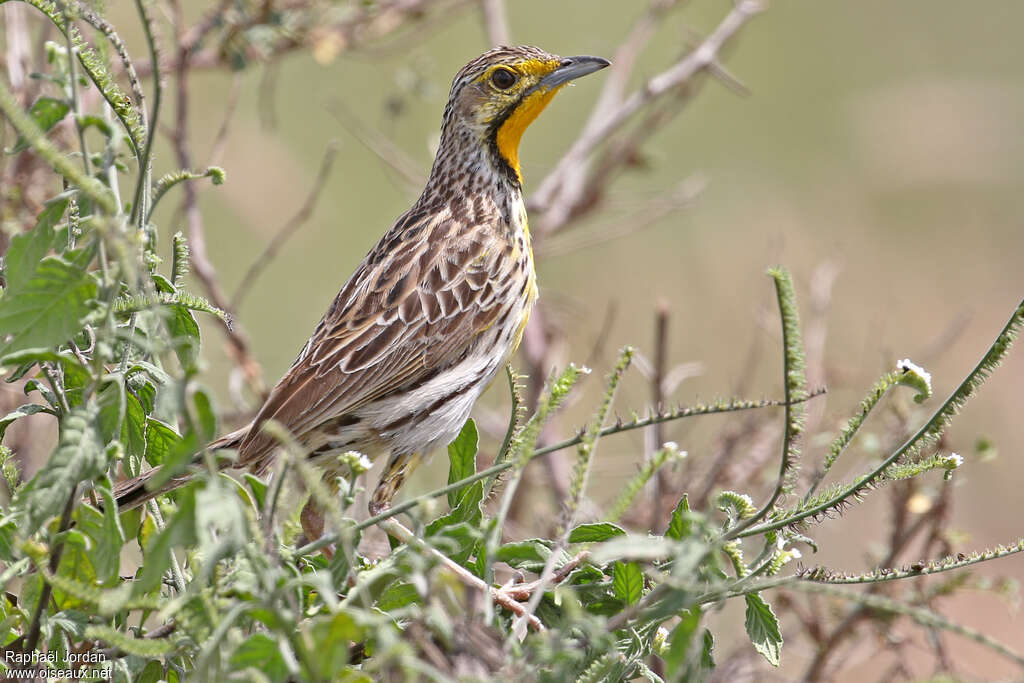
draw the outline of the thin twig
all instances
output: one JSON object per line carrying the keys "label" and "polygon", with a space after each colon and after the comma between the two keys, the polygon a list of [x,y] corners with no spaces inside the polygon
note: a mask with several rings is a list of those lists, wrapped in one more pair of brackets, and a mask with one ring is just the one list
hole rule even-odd
{"label": "thin twig", "polygon": [[510,41],[504,0],[480,0],[481,9],[485,30],[489,43],[494,46],[508,45]]}
{"label": "thin twig", "polygon": [[[651,389],[651,399],[654,412],[660,412],[665,401],[664,390],[664,378],[667,371],[669,307],[665,300],[658,301],[655,319],[653,372],[649,381]],[[664,500],[667,494],[668,483],[660,467],[654,474],[653,487],[653,503],[650,507],[650,516],[648,528],[652,530],[657,529],[662,520]],[[646,432],[649,437],[646,458],[651,458],[662,446],[664,442],[663,423],[655,423]]]}
{"label": "thin twig", "polygon": [[[56,538],[60,539],[55,544],[51,552],[48,567],[50,575],[55,575],[58,571],[64,547],[63,534],[70,526],[71,518],[78,496],[78,487],[74,487],[66,503],[59,522]],[[52,593],[52,585],[44,580],[25,642],[24,652],[29,653],[34,652],[37,648],[41,631],[41,620],[43,611],[48,607]],[[30,657],[26,669],[34,660]]]}
{"label": "thin twig", "polygon": [[524,606],[503,590],[489,585],[436,549],[432,547],[395,520],[389,519],[381,523],[382,529],[403,543],[420,551],[426,552],[435,558],[466,585],[490,596],[493,602],[507,609],[518,616],[527,620],[531,627],[538,631],[546,630],[543,624],[535,616],[527,614]]}
{"label": "thin twig", "polygon": [[548,232],[564,224],[584,196],[587,160],[596,148],[653,102],[666,96],[715,63],[718,54],[725,44],[734,37],[749,19],[764,8],[759,0],[740,0],[707,38],[695,49],[670,67],[651,79],[616,106],[614,95],[608,94],[612,86],[608,84],[583,131],[555,167],[541,183],[529,202],[531,208],[543,212],[544,231]]}
{"label": "thin twig", "polygon": [[[182,168],[192,168],[192,156],[189,147],[189,110],[188,77],[190,60],[197,41],[209,30],[205,24],[200,24],[185,32],[183,15],[180,0],[173,0],[172,7],[179,48],[176,74],[177,108],[172,138],[178,164]],[[212,303],[230,314],[231,310],[228,299],[218,281],[215,269],[208,258],[202,220],[199,210],[196,189],[192,183],[185,183],[183,187],[184,200],[182,204],[186,219],[192,270],[203,286]],[[235,361],[242,370],[250,386],[259,394],[263,393],[262,374],[259,364],[252,355],[247,335],[238,324],[230,324],[226,319],[221,324]]]}
{"label": "thin twig", "polygon": [[304,202],[297,212],[277,231],[272,239],[245,273],[229,304],[230,310],[238,310],[244,299],[252,290],[255,281],[282,247],[311,217],[321,193],[330,174],[337,152],[337,144],[333,142],[328,145],[324,154],[312,187]]}

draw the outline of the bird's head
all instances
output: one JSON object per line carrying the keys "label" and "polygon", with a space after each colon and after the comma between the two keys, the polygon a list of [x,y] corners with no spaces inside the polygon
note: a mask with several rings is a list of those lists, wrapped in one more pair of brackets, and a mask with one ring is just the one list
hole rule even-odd
{"label": "bird's head", "polygon": [[610,62],[600,57],[582,56],[563,58],[532,46],[496,47],[467,64],[455,77],[444,116],[444,130],[450,135],[458,135],[457,130],[472,137],[472,143],[485,145],[492,153],[493,161],[504,171],[521,183],[518,149],[523,132],[532,123],[560,89],[573,80],[608,66]]}

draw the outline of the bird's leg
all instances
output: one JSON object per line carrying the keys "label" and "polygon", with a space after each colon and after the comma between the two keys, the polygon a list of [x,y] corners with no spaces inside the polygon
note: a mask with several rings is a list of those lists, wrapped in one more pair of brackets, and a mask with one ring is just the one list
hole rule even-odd
{"label": "bird's leg", "polygon": [[419,464],[421,457],[418,453],[407,454],[403,453],[395,453],[390,456],[386,467],[373,493],[369,506],[370,516],[375,516],[391,507],[392,500],[410,472]]}
{"label": "bird's leg", "polygon": [[[392,517],[381,521],[379,525],[387,534],[401,543],[417,548],[433,556],[466,585],[490,596],[493,602],[526,619],[535,630],[544,630],[544,626],[537,617],[527,613],[524,606],[500,589],[489,585],[457,563],[413,534],[409,529]],[[370,514],[374,516],[390,508],[393,497],[408,475],[420,460],[419,454],[393,454],[389,460],[371,499],[369,506]]]}
{"label": "bird's leg", "polygon": [[[300,514],[300,523],[306,538],[308,542],[315,541],[323,536],[325,526],[324,519],[324,512],[311,496],[304,506]],[[321,551],[329,561],[333,556],[333,551],[330,546],[325,546]]]}
{"label": "bird's leg", "polygon": [[[300,522],[307,541],[312,542],[322,537],[325,529],[325,510],[317,501],[316,496],[311,494],[300,514]],[[335,477],[325,475],[324,482],[330,495],[335,496],[339,493]],[[334,552],[330,546],[326,546],[321,550],[328,560],[332,559]]]}

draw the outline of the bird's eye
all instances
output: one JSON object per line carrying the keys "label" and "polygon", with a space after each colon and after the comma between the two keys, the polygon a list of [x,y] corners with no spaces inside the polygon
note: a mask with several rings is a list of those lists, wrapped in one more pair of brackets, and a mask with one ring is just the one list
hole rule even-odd
{"label": "bird's eye", "polygon": [[512,87],[517,82],[517,76],[510,70],[503,68],[498,68],[492,74],[491,81],[494,86],[502,90],[506,90]]}

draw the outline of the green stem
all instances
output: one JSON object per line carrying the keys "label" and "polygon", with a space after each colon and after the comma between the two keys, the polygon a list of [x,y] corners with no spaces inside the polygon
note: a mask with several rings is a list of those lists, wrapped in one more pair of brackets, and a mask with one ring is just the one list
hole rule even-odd
{"label": "green stem", "polygon": [[103,210],[112,215],[117,214],[117,203],[111,191],[97,180],[84,173],[71,162],[65,154],[49,141],[33,119],[25,113],[4,82],[0,79],[0,108],[15,129],[28,141],[29,145],[61,175],[66,178]]}
{"label": "green stem", "polygon": [[[678,410],[670,414],[658,415],[624,424],[610,426],[600,431],[601,436],[605,436],[644,428],[653,424],[691,417],[782,406],[782,402],[775,400],[749,401],[734,400],[727,403],[722,403]],[[359,531],[375,525],[386,519],[404,513],[427,501],[461,489],[475,482],[500,473],[516,465],[516,461],[507,461],[492,466],[463,479],[405,501],[394,506],[357,524],[354,530]],[[328,534],[296,551],[296,556],[303,556],[311,554],[338,541],[337,534]],[[536,450],[531,454],[533,458],[576,445],[582,441],[582,434]],[[796,400],[801,402],[823,394],[823,389]]]}
{"label": "green stem", "polygon": [[771,522],[731,532],[729,537],[746,537],[784,528],[827,511],[847,498],[861,491],[884,473],[887,468],[925,439],[934,437],[957,411],[960,405],[978,388],[994,365],[998,364],[1006,353],[1024,321],[1024,301],[1022,301],[1006,323],[986,354],[925,424],[901,446],[872,470],[835,496],[812,507]]}
{"label": "green stem", "polygon": [[[157,47],[153,31],[153,22],[143,0],[136,0],[136,5],[139,12],[153,67],[153,108],[147,125],[145,145],[139,165],[139,178],[136,185],[130,218],[131,223],[138,221],[138,230],[143,230],[148,213],[143,205],[150,197],[152,178],[151,155],[161,103],[162,93],[161,75]],[[148,248],[152,250],[156,246],[149,243]]]}

